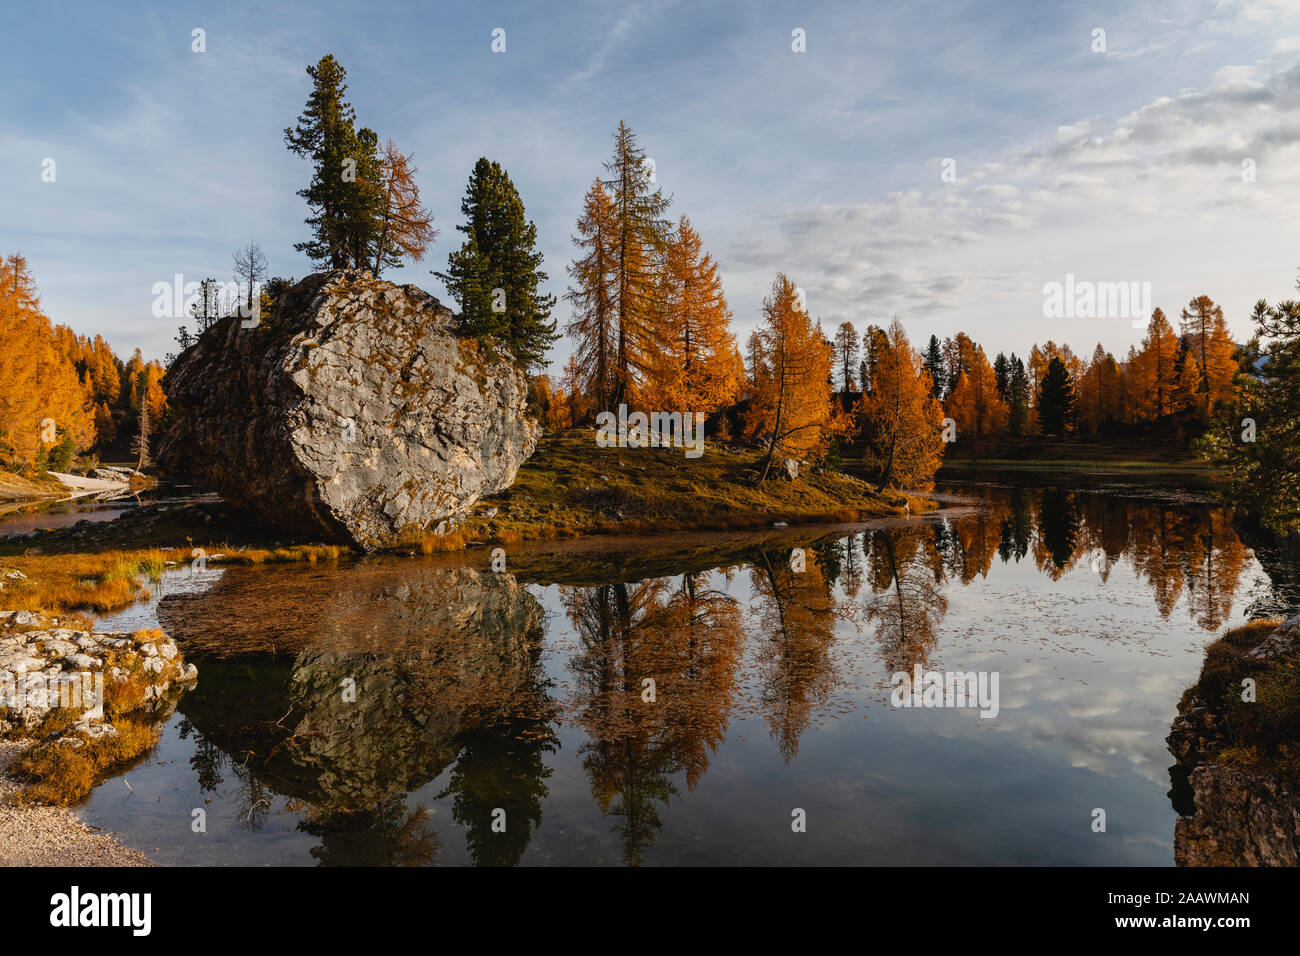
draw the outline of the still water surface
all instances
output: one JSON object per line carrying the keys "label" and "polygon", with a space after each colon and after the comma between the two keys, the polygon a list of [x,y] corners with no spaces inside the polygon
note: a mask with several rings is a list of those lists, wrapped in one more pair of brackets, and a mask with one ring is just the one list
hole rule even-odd
{"label": "still water surface", "polygon": [[[97,788],[82,815],[167,864],[967,864],[1172,865],[1174,821],[1166,737],[1180,694],[1198,675],[1204,647],[1226,628],[1297,603],[1233,532],[1228,514],[1194,494],[1151,483],[1031,487],[970,482],[945,486],[944,511],[860,528],[628,543],[510,554],[507,573],[492,573],[486,550],[440,559],[371,558],[334,565],[221,569],[168,576],[159,599],[105,619],[105,627],[163,625],[200,669],[199,686],[182,698],[151,758]],[[889,676],[917,665],[933,670],[998,672],[1001,712],[991,720],[970,709],[892,709]],[[1092,810],[1106,809],[1107,833],[1091,832]],[[806,811],[806,833],[791,832],[794,809]],[[194,833],[195,809],[206,811],[206,832]]]}

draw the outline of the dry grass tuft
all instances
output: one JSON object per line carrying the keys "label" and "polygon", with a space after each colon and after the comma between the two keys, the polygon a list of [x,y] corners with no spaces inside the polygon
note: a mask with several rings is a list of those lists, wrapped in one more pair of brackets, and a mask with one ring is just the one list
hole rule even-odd
{"label": "dry grass tuft", "polygon": [[148,753],[157,743],[161,732],[155,722],[120,718],[113,723],[118,733],[84,741],[78,746],[71,741],[81,738],[65,738],[45,746],[34,746],[16,758],[10,767],[10,772],[28,784],[15,798],[16,802],[68,806],[84,800],[98,780],[109,771],[120,769]]}

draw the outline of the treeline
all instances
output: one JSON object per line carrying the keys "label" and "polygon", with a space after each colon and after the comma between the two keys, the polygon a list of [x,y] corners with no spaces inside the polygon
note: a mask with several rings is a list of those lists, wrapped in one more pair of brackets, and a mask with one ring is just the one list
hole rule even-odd
{"label": "treeline", "polygon": [[[983,347],[961,332],[942,341],[932,335],[921,359],[931,379],[933,393],[955,425],[955,445],[982,451],[1002,439],[1084,436],[1101,438],[1154,425],[1187,438],[1199,433],[1234,401],[1239,371],[1251,372],[1260,352],[1257,340],[1241,348],[1232,341],[1222,309],[1207,296],[1198,296],[1183,309],[1177,331],[1160,308],[1154,310],[1143,341],[1119,360],[1099,343],[1088,358],[1079,358],[1067,344],[1035,344],[1025,358],[1000,352],[991,362]],[[859,341],[852,324],[845,322],[835,334],[841,390],[872,389],[879,343],[887,337],[884,330],[871,325]]]}
{"label": "treeline", "polygon": [[[858,330],[846,321],[828,339],[790,277],[778,272],[741,357],[716,264],[687,217],[668,218],[673,199],[656,186],[654,166],[626,124],[619,124],[611,157],[587,191],[572,240],[578,251],[568,268],[572,354],[561,376],[535,379],[536,409],[551,428],[584,424],[621,404],[644,411],[698,411],[710,415],[710,439],[750,441],[767,450],[762,476],[781,458],[837,460],[843,447],[858,447],[870,471],[884,484],[922,488],[930,484],[947,450],[987,456],[1004,444],[1075,438],[1104,441],[1125,436],[1156,436],[1191,445],[1242,475],[1268,474],[1272,485],[1300,490],[1300,478],[1277,464],[1300,459],[1294,403],[1300,359],[1300,306],[1256,307],[1257,334],[1243,346],[1233,343],[1222,308],[1206,295],[1195,297],[1180,312],[1176,328],[1161,309],[1154,310],[1141,343],[1118,357],[1098,344],[1086,358],[1053,341],[1033,346],[1025,357],[1000,353],[993,358],[965,332],[915,349],[900,322]],[[1281,508],[1294,527],[1300,524],[1292,505]]]}
{"label": "treeline", "polygon": [[37,286],[24,257],[12,253],[0,260],[0,464],[11,470],[67,470],[76,455],[87,453],[103,458],[129,456],[143,431],[146,440],[151,429],[166,417],[166,400],[162,390],[163,367],[155,361],[145,362],[138,350],[124,363],[100,336],[80,336],[66,326],[52,324],[41,308]]}
{"label": "treeline", "polygon": [[[537,406],[549,425],[560,427],[591,422],[597,413],[625,404],[634,409],[713,413],[737,407],[737,415],[718,417],[712,438],[720,440],[743,438],[759,442],[767,451],[761,475],[765,479],[774,461],[823,455],[848,421],[826,401],[833,352],[792,281],[779,273],[763,306],[760,329],[749,341],[749,368],[741,355],[731,326],[732,316],[714,260],[687,216],[667,218],[673,201],[655,183],[655,168],[625,123],[619,123],[610,160],[588,189],[572,240],[579,253],[567,268],[572,282],[566,294],[574,313],[566,328],[575,348],[558,384],[543,376],[537,381]],[[732,418],[742,434],[732,435]]]}

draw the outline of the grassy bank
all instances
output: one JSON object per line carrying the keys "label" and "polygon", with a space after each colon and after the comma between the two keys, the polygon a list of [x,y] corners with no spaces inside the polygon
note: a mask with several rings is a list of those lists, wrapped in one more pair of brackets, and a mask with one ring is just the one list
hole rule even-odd
{"label": "grassy bank", "polygon": [[[86,553],[21,554],[0,558],[0,607],[6,610],[27,610],[40,615],[74,614],[79,612],[108,613],[149,597],[149,584],[160,579],[167,567],[180,567],[193,561],[193,550],[147,548]],[[348,550],[339,546],[318,544],[266,549],[250,548],[224,550],[215,546],[203,556],[208,565],[335,561]]]}
{"label": "grassy bank", "polygon": [[[1197,716],[1204,738],[1212,743],[1207,755],[1216,762],[1249,767],[1263,766],[1284,768],[1294,779],[1300,779],[1300,658],[1292,642],[1290,650],[1265,659],[1251,655],[1282,623],[1276,619],[1254,621],[1232,630],[1208,647],[1198,681],[1183,694],[1178,713]],[[1253,700],[1242,685],[1247,678],[1254,682]]]}
{"label": "grassy bank", "polygon": [[850,475],[806,472],[793,482],[770,475],[761,485],[756,483],[763,456],[759,451],[710,445],[699,459],[687,459],[681,450],[664,448],[599,449],[593,430],[571,429],[544,435],[532,457],[521,468],[511,489],[480,501],[458,535],[467,540],[512,541],[597,534],[645,534],[691,530],[738,530],[767,528],[777,523],[799,524],[852,522],[878,516],[921,511],[931,506],[926,499],[877,488]]}
{"label": "grassy bank", "polygon": [[[392,548],[393,552],[430,554],[458,550],[476,542],[510,543],[595,535],[641,535],[701,531],[743,532],[785,525],[838,524],[929,510],[936,506],[926,498],[878,488],[851,475],[808,470],[792,481],[771,476],[761,484],[756,482],[763,455],[755,450],[708,446],[701,458],[689,459],[678,449],[600,449],[591,430],[573,429],[544,436],[508,491],[479,501],[466,521],[450,535],[418,534]],[[149,596],[149,586],[168,566],[184,567],[200,548],[208,565],[336,560],[353,552],[345,546],[284,540],[274,531],[217,501],[171,507],[144,506],[113,521],[74,526],[0,544],[0,607],[48,614],[107,613]]]}

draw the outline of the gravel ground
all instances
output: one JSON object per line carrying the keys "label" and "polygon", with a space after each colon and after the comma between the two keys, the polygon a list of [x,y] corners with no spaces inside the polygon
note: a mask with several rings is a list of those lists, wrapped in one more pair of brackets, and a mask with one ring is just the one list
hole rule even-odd
{"label": "gravel ground", "polygon": [[42,806],[14,806],[9,802],[20,786],[6,771],[10,762],[30,741],[4,741],[0,742],[0,866],[151,866],[142,852],[121,846],[111,834],[90,829],[69,809]]}

